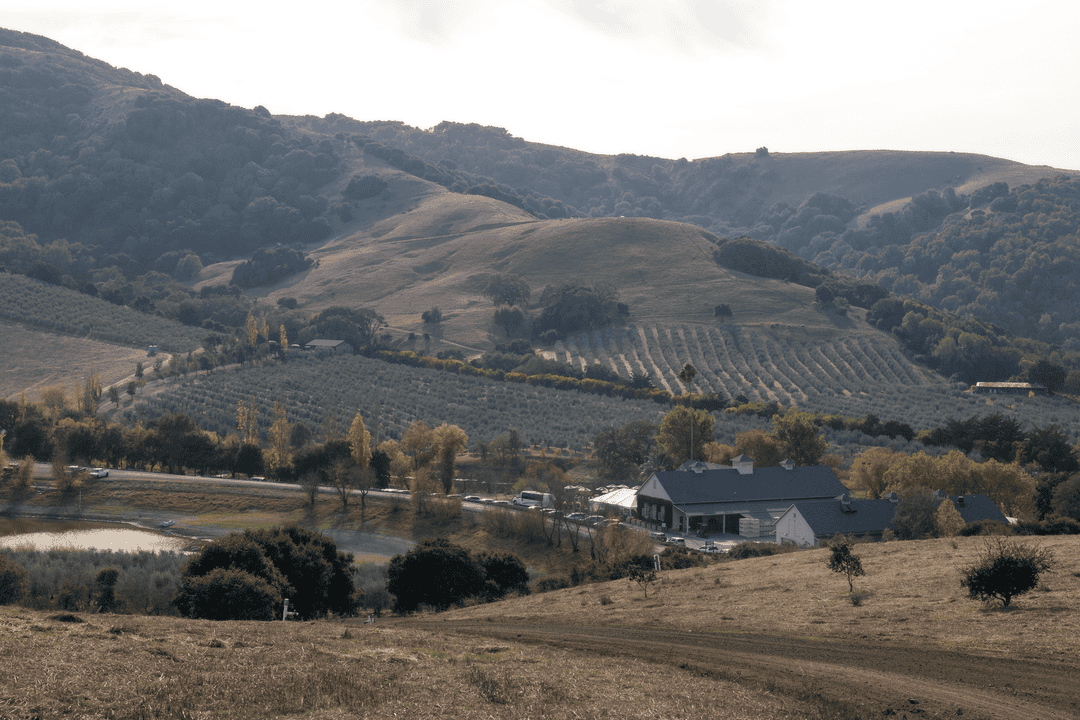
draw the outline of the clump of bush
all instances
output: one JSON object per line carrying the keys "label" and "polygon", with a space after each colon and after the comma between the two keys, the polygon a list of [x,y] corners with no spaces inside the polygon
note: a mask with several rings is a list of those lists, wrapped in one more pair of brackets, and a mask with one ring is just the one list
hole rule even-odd
{"label": "clump of bush", "polygon": [[988,542],[980,553],[977,562],[962,572],[961,586],[967,589],[970,597],[987,602],[995,600],[1000,601],[1002,607],[1008,607],[1013,597],[1021,595],[1037,587],[1042,573],[1052,570],[1054,559],[1050,550],[1022,544],[999,537]]}
{"label": "clump of bush", "polygon": [[971,523],[959,531],[958,535],[965,536],[996,535],[1019,536],[1080,535],[1080,522],[1068,517],[1052,517],[1036,521],[1026,520],[1011,524],[989,520],[984,520]]}
{"label": "clump of bush", "polygon": [[322,617],[331,612],[341,615],[355,615],[357,599],[351,569],[353,555],[338,552],[334,542],[318,532],[292,525],[287,527],[234,533],[211,543],[185,566],[175,604],[181,613],[190,617],[212,619],[273,619],[285,598],[291,599],[291,607],[303,620]]}
{"label": "clump of bush", "polygon": [[0,553],[0,605],[15,604],[21,601],[29,589],[28,572],[24,567],[5,554]]}
{"label": "clump of bush", "polygon": [[497,600],[512,592],[527,593],[529,576],[521,560],[511,554],[483,554],[475,557],[465,549],[442,538],[423,541],[404,555],[396,555],[389,563],[387,589],[395,597],[394,610],[399,613],[415,612],[422,605],[438,610],[444,610],[473,598],[488,601]]}
{"label": "clump of bush", "polygon": [[743,542],[734,546],[730,551],[728,556],[733,559],[744,559],[749,558],[775,555],[780,550],[777,546],[772,544],[749,542]]}

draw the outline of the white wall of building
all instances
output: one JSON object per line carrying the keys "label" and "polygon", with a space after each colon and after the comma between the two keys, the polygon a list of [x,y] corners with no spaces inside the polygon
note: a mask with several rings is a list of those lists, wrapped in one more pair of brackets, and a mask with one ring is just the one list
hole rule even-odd
{"label": "white wall of building", "polygon": [[796,507],[792,505],[778,520],[776,524],[776,543],[791,542],[803,547],[816,545],[816,538],[812,530]]}

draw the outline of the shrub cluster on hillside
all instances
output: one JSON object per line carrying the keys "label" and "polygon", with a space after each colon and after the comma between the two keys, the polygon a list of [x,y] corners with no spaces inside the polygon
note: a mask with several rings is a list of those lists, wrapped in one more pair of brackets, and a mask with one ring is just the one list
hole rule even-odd
{"label": "shrub cluster on hillside", "polygon": [[528,593],[529,575],[519,558],[509,554],[482,554],[476,557],[463,548],[441,538],[423,541],[404,555],[395,556],[389,564],[387,589],[395,598],[394,610],[400,613],[411,613],[422,605],[438,610],[443,610],[471,599],[478,599],[490,602],[503,597],[512,592]]}
{"label": "shrub cluster on hillside", "polygon": [[235,267],[230,284],[245,288],[271,284],[289,276],[310,268],[315,263],[302,252],[291,248],[277,248],[269,250],[256,250],[248,260]]}
{"label": "shrub cluster on hillside", "polygon": [[291,525],[267,530],[248,530],[213,541],[186,564],[181,576],[181,584],[174,603],[181,614],[191,617],[220,620],[238,619],[269,620],[278,617],[285,598],[290,599],[290,609],[304,619],[320,618],[331,612],[340,615],[355,614],[357,603],[351,572],[352,556],[339,552],[333,542],[318,532]]}

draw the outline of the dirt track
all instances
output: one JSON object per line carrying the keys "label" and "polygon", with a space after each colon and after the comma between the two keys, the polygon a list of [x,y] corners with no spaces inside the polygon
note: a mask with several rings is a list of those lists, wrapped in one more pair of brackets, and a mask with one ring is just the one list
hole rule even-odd
{"label": "dirt track", "polygon": [[862,717],[999,719],[1018,720],[1072,720],[1080,716],[1080,663],[1073,657],[1052,660],[971,654],[898,644],[876,645],[824,638],[779,637],[741,633],[689,633],[639,628],[509,625],[468,621],[424,622],[419,624],[437,630],[515,640],[613,656],[633,657],[780,693],[802,696],[817,695],[853,709]]}

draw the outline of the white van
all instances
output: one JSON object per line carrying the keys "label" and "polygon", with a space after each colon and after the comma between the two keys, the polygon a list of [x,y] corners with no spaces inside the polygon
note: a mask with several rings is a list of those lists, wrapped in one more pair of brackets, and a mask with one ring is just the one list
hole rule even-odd
{"label": "white van", "polygon": [[537,491],[523,490],[518,496],[514,497],[512,502],[514,506],[526,508],[535,507],[542,508],[550,508],[554,506],[554,499],[552,494]]}

